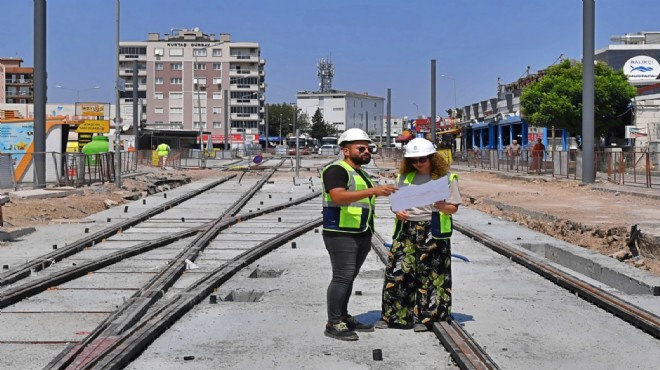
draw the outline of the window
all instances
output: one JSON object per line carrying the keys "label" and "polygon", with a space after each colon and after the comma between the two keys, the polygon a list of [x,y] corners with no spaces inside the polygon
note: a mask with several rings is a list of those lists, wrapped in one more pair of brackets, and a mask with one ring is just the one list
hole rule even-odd
{"label": "window", "polygon": [[182,70],[182,63],[178,62],[179,63],[170,63],[170,69],[173,70]]}
{"label": "window", "polygon": [[193,96],[194,101],[193,102],[195,107],[197,106],[197,102],[200,101],[204,102],[207,100],[207,96],[206,92],[198,92],[200,93],[194,92],[192,98]]}
{"label": "window", "polygon": [[206,63],[194,63],[194,69],[197,70],[206,70]]}
{"label": "window", "polygon": [[155,63],[155,70],[163,70],[164,68],[164,64],[160,62],[156,62],[158,63]]}
{"label": "window", "polygon": [[170,92],[169,97],[170,95],[170,99],[175,100],[181,100],[183,94],[180,92]]}
{"label": "window", "polygon": [[222,49],[213,49],[212,52],[212,56],[215,57],[221,57],[222,55]]}
{"label": "window", "polygon": [[199,84],[201,86],[205,86],[206,84],[206,78],[204,77],[198,77],[193,79],[195,84]]}
{"label": "window", "polygon": [[154,99],[156,100],[160,100],[164,99],[164,93],[162,92],[155,92],[154,95]]}
{"label": "window", "polygon": [[220,121],[213,121],[213,128],[221,128],[222,126]]}
{"label": "window", "polygon": [[221,84],[222,82],[222,78],[220,77],[214,77],[213,80],[213,84],[216,85]]}
{"label": "window", "polygon": [[342,107],[337,107],[333,108],[333,111],[344,111],[344,108]]}
{"label": "window", "polygon": [[203,57],[207,56],[207,52],[206,48],[195,48],[197,49],[193,49],[193,56],[199,57]]}
{"label": "window", "polygon": [[215,100],[221,100],[222,98],[222,92],[213,92],[212,99]]}
{"label": "window", "polygon": [[154,107],[154,113],[157,114],[162,114],[164,112],[163,107]]}
{"label": "window", "polygon": [[170,78],[170,84],[175,85],[181,85],[182,83],[182,78],[180,77],[174,77]]}
{"label": "window", "polygon": [[[195,121],[193,124],[193,128],[195,129],[199,129],[200,127],[199,121]],[[206,122],[204,121],[202,121],[202,127],[206,127]]]}
{"label": "window", "polygon": [[154,55],[157,56],[164,56],[164,49],[162,48],[155,48],[154,51]]}
{"label": "window", "polygon": [[184,55],[183,50],[183,48],[170,48],[169,51],[169,56],[182,56]]}
{"label": "window", "polygon": [[213,63],[213,69],[216,70],[222,70],[222,63]]}
{"label": "window", "polygon": [[162,85],[163,83],[163,78],[161,77],[155,77],[154,82],[157,85]]}
{"label": "window", "polygon": [[170,107],[170,113],[173,114],[182,114],[183,112],[183,108],[181,107]]}
{"label": "window", "polygon": [[215,114],[222,114],[222,110],[221,107],[214,106],[212,109],[212,113]]}

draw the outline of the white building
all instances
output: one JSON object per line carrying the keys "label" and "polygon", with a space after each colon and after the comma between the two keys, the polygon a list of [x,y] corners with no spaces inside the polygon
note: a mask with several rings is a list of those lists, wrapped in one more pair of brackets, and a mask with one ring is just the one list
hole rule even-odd
{"label": "white building", "polygon": [[384,108],[385,98],[373,96],[366,93],[361,94],[352,92],[332,90],[328,92],[319,92],[299,91],[297,95],[297,107],[311,119],[318,108],[322,114],[324,121],[335,126],[339,133],[351,128],[359,128],[364,130],[371,136],[381,136],[384,130],[383,126]]}

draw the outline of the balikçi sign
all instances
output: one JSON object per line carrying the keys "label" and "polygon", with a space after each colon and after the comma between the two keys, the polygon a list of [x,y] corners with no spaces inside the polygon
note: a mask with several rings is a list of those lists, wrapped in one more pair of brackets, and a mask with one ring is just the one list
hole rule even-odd
{"label": "balik\u00e7i sign", "polygon": [[656,79],[660,74],[660,65],[657,60],[649,56],[639,55],[641,56],[636,56],[627,60],[623,67],[623,71],[629,80],[651,80]]}

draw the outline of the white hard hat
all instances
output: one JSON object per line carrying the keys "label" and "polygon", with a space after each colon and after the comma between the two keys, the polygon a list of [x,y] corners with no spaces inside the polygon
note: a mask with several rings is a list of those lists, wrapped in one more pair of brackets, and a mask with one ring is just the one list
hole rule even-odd
{"label": "white hard hat", "polygon": [[341,134],[338,140],[338,143],[341,147],[342,143],[356,141],[367,141],[371,143],[372,141],[366,132],[358,128],[350,128]]}
{"label": "white hard hat", "polygon": [[405,149],[404,157],[408,158],[411,157],[421,157],[430,155],[436,153],[436,149],[433,143],[426,139],[422,138],[415,138],[408,143]]}

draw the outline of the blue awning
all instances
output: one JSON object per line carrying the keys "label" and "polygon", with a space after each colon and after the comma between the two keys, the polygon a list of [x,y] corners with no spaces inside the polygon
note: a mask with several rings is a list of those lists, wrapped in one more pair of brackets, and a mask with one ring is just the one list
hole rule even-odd
{"label": "blue awning", "polygon": [[504,119],[499,121],[498,124],[501,125],[507,125],[519,123],[523,122],[521,116],[517,115],[513,115],[515,116],[509,116]]}
{"label": "blue awning", "polygon": [[487,122],[478,122],[472,125],[472,129],[479,129],[487,127],[489,123]]}

